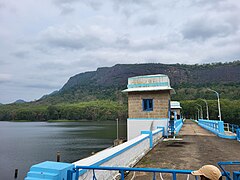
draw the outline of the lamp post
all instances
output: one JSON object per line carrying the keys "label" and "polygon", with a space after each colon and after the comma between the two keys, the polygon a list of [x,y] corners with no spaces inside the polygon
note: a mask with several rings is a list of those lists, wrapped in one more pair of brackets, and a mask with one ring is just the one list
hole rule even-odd
{"label": "lamp post", "polygon": [[219,116],[219,120],[222,121],[221,116],[220,102],[220,100],[219,93],[216,91],[209,88],[206,89],[208,90],[216,93],[218,100],[218,104]]}
{"label": "lamp post", "polygon": [[205,102],[206,105],[206,109],[207,113],[206,111],[207,115],[206,117],[209,121],[209,115],[208,104],[206,100],[204,99],[199,99]]}
{"label": "lamp post", "polygon": [[118,130],[118,118],[116,119],[117,123],[117,141],[119,137]]}
{"label": "lamp post", "polygon": [[197,116],[197,120],[199,120],[199,111],[200,111],[198,107],[197,108],[198,112]]}
{"label": "lamp post", "polygon": [[198,105],[200,107],[201,113],[201,119],[203,119],[203,110],[201,105],[199,104],[195,104]]}

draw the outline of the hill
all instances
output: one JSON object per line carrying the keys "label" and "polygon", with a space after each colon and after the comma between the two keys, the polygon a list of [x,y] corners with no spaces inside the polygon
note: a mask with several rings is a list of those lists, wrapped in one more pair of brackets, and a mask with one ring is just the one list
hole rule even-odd
{"label": "hill", "polygon": [[18,104],[25,103],[27,102],[21,99],[19,99],[14,102],[14,103]]}
{"label": "hill", "polygon": [[221,92],[222,98],[233,99],[240,99],[240,61],[233,61],[235,62],[225,63],[204,64],[200,65],[170,64],[118,64],[112,67],[108,67],[98,68],[96,71],[81,73],[71,77],[68,81],[59,91],[47,96],[45,96],[38,101],[40,103],[53,103],[86,101],[100,99],[106,99],[123,101],[124,97],[120,91],[126,88],[128,78],[133,76],[155,74],[165,74],[169,76],[171,82],[171,86],[176,90],[177,94],[173,96],[173,99],[178,100],[184,100],[202,98],[213,99],[215,96],[210,93],[206,93],[206,87],[209,87]]}

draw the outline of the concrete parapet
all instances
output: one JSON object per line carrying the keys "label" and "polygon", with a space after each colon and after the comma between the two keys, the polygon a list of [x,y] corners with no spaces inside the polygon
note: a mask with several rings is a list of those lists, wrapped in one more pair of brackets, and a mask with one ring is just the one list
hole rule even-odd
{"label": "concrete parapet", "polygon": [[[120,145],[116,146],[112,148],[109,148],[99,152],[94,155],[84,159],[78,161],[73,163],[76,166],[118,166],[131,167],[135,165],[151,148],[159,142],[163,134],[163,129],[158,129],[154,131],[142,131],[142,134],[137,137],[126,142]],[[96,171],[96,176],[100,179],[112,179],[119,173],[117,172],[111,171],[105,172],[107,171]],[[79,172],[79,179],[91,179],[92,177],[92,171],[88,170],[82,170],[80,171]]]}

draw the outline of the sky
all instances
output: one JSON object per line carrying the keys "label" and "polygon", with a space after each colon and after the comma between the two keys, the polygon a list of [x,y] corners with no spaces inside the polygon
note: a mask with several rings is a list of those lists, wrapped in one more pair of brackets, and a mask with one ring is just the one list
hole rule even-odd
{"label": "sky", "polygon": [[171,64],[175,63],[188,64],[222,62],[226,62],[240,59],[240,2],[235,0],[117,0],[43,0],[39,1],[33,0],[0,0],[0,103],[11,103],[18,99],[32,101],[61,88],[71,76],[83,72],[95,70],[99,67],[108,67],[116,64],[149,63],[160,63]]}

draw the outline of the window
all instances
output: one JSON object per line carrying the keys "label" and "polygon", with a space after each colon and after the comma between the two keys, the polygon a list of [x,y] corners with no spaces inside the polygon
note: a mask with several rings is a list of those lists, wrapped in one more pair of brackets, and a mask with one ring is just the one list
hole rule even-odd
{"label": "window", "polygon": [[143,107],[143,111],[153,111],[153,99],[143,99],[143,103],[142,101]]}

